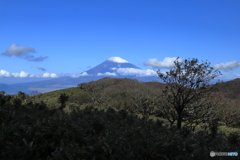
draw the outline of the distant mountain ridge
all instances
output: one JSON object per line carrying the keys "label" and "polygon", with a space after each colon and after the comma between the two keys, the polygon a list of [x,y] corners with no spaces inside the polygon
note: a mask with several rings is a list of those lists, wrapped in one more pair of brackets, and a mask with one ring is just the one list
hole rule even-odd
{"label": "distant mountain ridge", "polygon": [[140,68],[132,64],[126,60],[121,58],[122,57],[110,57],[110,58],[96,66],[82,73],[85,73],[79,76],[76,76],[73,78],[69,76],[59,77],[61,78],[55,78],[48,80],[37,81],[33,82],[24,83],[12,84],[8,84],[10,85],[4,84],[0,85],[0,91],[3,90],[8,94],[17,94],[19,90],[20,91],[30,94],[33,91],[37,91],[40,93],[42,93],[57,90],[71,87],[75,87],[80,83],[98,80],[104,77],[111,77],[113,76],[117,78],[128,78],[137,79],[140,81],[158,81],[159,79],[158,77],[154,76],[143,77],[139,77],[132,75],[120,75],[122,74],[117,72],[118,69],[130,69],[141,70]]}
{"label": "distant mountain ridge", "polygon": [[98,80],[104,77],[126,78],[136,79],[140,81],[146,82],[155,81],[162,82],[160,78],[157,76],[142,76],[131,74],[132,75],[126,74],[124,74],[125,72],[119,72],[121,71],[125,71],[128,73],[127,71],[142,71],[140,68],[132,64],[126,60],[119,57],[112,57],[94,67],[84,72],[81,76],[77,76],[73,78],[69,76],[59,77],[61,78],[55,78],[48,80],[37,81],[25,83],[11,84],[0,84],[0,91],[5,91],[6,94],[17,94],[19,90],[20,91],[30,94],[33,91],[37,91],[40,93],[42,93],[57,90],[71,87],[75,87],[80,83]]}

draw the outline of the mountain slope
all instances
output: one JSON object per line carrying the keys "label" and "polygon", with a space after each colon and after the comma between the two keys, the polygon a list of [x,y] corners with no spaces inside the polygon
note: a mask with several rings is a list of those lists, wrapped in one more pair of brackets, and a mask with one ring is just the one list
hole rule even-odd
{"label": "mountain slope", "polygon": [[114,72],[117,68],[131,68],[140,69],[140,68],[119,57],[112,57],[102,63],[91,69],[86,71],[87,74],[93,75],[95,76],[103,74],[107,72],[112,73],[116,73],[117,76],[117,74],[118,73]]}

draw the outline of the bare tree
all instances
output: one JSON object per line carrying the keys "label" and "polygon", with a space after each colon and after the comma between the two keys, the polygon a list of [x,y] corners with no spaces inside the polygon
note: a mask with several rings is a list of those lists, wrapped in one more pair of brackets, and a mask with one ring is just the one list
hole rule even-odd
{"label": "bare tree", "polygon": [[151,90],[152,89],[145,84],[146,83],[140,82],[135,82],[134,87],[135,88],[131,90],[131,97],[133,105],[132,112],[134,112],[142,115],[146,120],[149,119],[149,116],[155,113],[155,109],[157,105],[158,101],[157,96],[154,94],[155,92]]}
{"label": "bare tree", "polygon": [[227,127],[233,127],[238,124],[240,124],[240,114],[239,101],[235,100],[228,100],[226,98],[224,104],[219,107],[220,117],[221,119]]}
{"label": "bare tree", "polygon": [[207,118],[212,107],[212,105],[210,102],[211,98],[211,92],[215,87],[217,83],[214,85],[209,85],[210,81],[220,75],[221,75],[220,71],[213,69],[207,61],[199,64],[199,60],[194,58],[187,60],[187,59],[182,62],[179,61],[178,57],[174,62],[175,66],[168,72],[164,73],[157,70],[158,75],[166,84],[165,88],[162,95],[164,99],[168,102],[168,109],[165,108],[165,113],[168,114],[169,119],[171,119],[171,123],[174,123],[176,117],[177,124],[177,128],[181,130],[182,122],[193,123],[197,124],[207,119]]}
{"label": "bare tree", "polygon": [[176,110],[172,107],[170,107],[170,106],[166,99],[162,99],[160,103],[159,102],[160,111],[161,115],[160,113],[160,117],[162,117],[166,119],[167,119],[170,124],[170,126],[174,126],[172,125],[176,122],[177,118],[177,114]]}

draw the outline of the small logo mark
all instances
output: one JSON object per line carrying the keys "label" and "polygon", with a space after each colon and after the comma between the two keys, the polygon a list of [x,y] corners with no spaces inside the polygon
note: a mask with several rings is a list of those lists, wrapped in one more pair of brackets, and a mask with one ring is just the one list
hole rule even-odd
{"label": "small logo mark", "polygon": [[216,155],[214,151],[211,151],[210,154],[211,157],[214,157]]}

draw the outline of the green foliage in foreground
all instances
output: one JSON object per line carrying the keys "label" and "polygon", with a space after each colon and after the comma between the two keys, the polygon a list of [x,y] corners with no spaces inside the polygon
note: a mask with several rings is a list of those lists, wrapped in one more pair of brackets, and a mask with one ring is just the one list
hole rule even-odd
{"label": "green foliage in foreground", "polygon": [[[130,115],[125,110],[116,111],[110,107],[106,112],[89,107],[79,111],[74,111],[68,114],[58,109],[49,110],[44,102],[35,104],[33,103],[24,105],[12,103],[2,103],[0,107],[0,155],[1,159],[17,159],[21,160],[26,159],[42,160],[49,159],[60,159],[65,160],[70,159],[74,160],[83,159],[87,160],[95,159],[100,160],[109,159],[122,160],[127,159],[132,160],[147,159],[151,160],[168,159],[180,159],[184,160],[193,159],[199,160],[206,159],[210,159],[209,155],[210,151],[223,152],[240,150],[240,134],[236,132],[228,135],[221,133],[212,132],[208,130],[202,130],[192,134],[186,127],[179,131],[175,127],[169,128],[164,127],[161,121],[147,121],[136,116]],[[226,159],[229,157],[217,157],[220,159]]]}
{"label": "green foliage in foreground", "polygon": [[[93,160],[110,159],[114,160],[133,159],[164,159],[162,160],[214,159],[209,156],[210,151],[221,152],[238,152],[240,149],[240,128],[229,128],[233,124],[239,127],[239,120],[237,112],[238,102],[219,105],[216,112],[216,116],[200,125],[194,130],[184,127],[180,129],[175,128],[175,122],[170,128],[165,115],[162,111],[162,107],[166,105],[165,100],[158,96],[161,92],[163,85],[157,82],[145,83],[127,79],[120,79],[104,78],[104,79],[83,84],[78,88],[72,88],[31,96],[21,92],[16,95],[5,95],[4,92],[0,92],[0,159],[8,160],[9,159],[37,159],[54,159]],[[219,159],[232,159],[232,157],[216,157]],[[234,110],[230,110],[230,104]]]}

